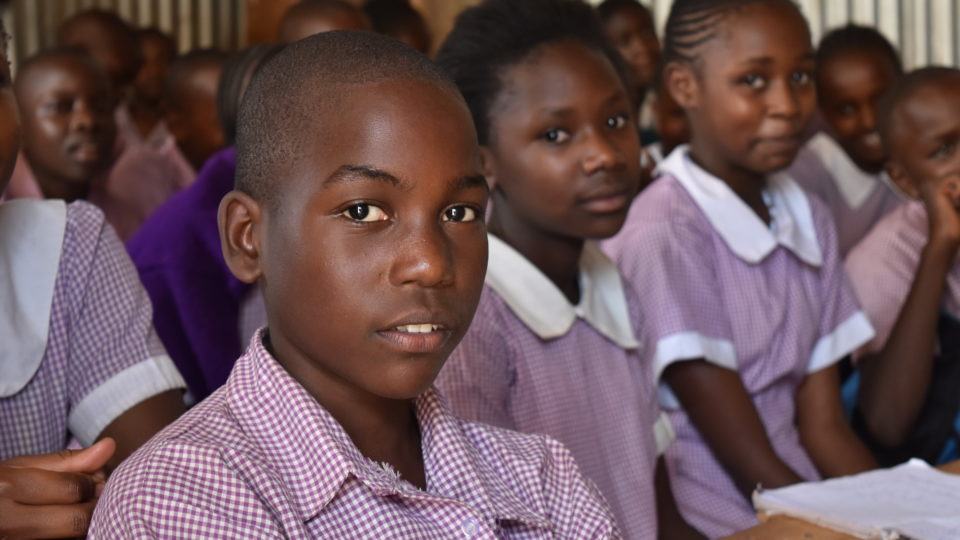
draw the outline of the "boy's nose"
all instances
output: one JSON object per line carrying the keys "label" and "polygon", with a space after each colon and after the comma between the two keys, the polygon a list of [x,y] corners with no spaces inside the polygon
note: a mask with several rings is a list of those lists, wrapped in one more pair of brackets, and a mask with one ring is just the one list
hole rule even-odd
{"label": "boy's nose", "polygon": [[84,102],[79,102],[74,108],[71,117],[71,127],[75,130],[92,130],[96,123],[96,118],[94,112],[90,106]]}
{"label": "boy's nose", "polygon": [[448,239],[444,233],[441,224],[430,227],[425,227],[421,230],[413,231],[403,235],[404,239],[393,246],[395,255],[390,276],[393,286],[401,286],[411,284],[427,288],[441,287],[451,284],[453,280],[453,272],[452,255]]}

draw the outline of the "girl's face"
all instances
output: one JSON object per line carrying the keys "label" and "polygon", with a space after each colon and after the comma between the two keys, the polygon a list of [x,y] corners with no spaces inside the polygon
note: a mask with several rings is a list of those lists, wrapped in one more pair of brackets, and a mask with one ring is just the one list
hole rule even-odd
{"label": "girl's face", "polygon": [[660,60],[660,46],[652,18],[646,10],[638,6],[634,8],[624,8],[612,15],[605,25],[605,30],[610,41],[627,62],[633,72],[637,86],[642,90],[649,88],[653,82],[655,71]]}
{"label": "girl's face", "polygon": [[10,66],[7,57],[5,45],[0,45],[0,193],[4,192],[14,168],[20,144],[20,130],[18,112],[11,82]]}
{"label": "girl's face", "polygon": [[897,66],[884,54],[874,51],[850,51],[832,57],[817,67],[817,86],[820,110],[831,129],[833,136],[854,162],[862,169],[871,173],[877,173],[882,170],[886,157],[877,128],[877,103],[882,96],[893,84],[898,76]]}
{"label": "girl's face", "polygon": [[574,42],[556,42],[536,50],[523,61],[504,70],[501,75],[504,86],[491,107],[490,140],[483,150],[485,173],[495,190],[494,212],[511,212],[516,222],[526,223],[536,230],[569,238],[606,238],[616,233],[622,225],[632,199],[639,189],[640,177],[639,143],[632,116],[632,107],[622,83],[610,61],[600,53]]}
{"label": "girl's face", "polygon": [[743,171],[753,174],[767,174],[788,167],[800,149],[804,130],[816,107],[815,89],[813,81],[814,53],[808,28],[801,14],[786,2],[762,3],[758,2],[729,13],[721,22],[716,37],[696,52],[699,57],[693,64],[671,64],[667,76],[672,95],[687,112],[690,121],[694,151],[703,154],[694,156],[723,170],[713,172],[721,176],[727,171]]}

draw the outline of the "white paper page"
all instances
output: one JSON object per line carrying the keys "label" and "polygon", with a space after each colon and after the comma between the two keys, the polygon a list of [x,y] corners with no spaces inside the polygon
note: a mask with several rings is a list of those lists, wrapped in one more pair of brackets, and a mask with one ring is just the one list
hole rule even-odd
{"label": "white paper page", "polygon": [[786,514],[865,537],[875,536],[896,531],[914,538],[929,540],[960,539],[960,476],[939,472],[920,460],[913,460],[892,469],[873,471],[853,476],[818,482],[799,484],[779,489],[754,493],[754,503],[758,511]]}

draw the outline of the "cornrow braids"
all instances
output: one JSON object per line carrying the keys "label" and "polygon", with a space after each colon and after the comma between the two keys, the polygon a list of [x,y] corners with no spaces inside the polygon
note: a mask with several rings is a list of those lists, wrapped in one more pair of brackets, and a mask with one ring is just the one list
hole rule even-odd
{"label": "cornrow braids", "polygon": [[663,63],[676,62],[694,63],[699,58],[698,54],[703,45],[716,38],[721,30],[723,20],[732,13],[751,4],[763,2],[779,2],[787,4],[800,12],[793,0],[675,0],[673,4],[667,20],[663,42]]}

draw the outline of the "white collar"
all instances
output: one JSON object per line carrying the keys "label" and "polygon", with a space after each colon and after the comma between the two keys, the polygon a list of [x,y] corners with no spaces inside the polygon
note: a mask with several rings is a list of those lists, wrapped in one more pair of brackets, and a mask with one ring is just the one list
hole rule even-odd
{"label": "white collar", "polygon": [[507,304],[522,322],[542,339],[547,340],[561,337],[569,331],[578,316],[582,318],[596,330],[625,349],[635,349],[639,347],[630,318],[622,280],[615,264],[601,252],[595,242],[585,242],[579,265],[581,301],[575,307],[552,282],[523,255],[494,235],[489,235],[489,258],[486,282]]}
{"label": "white collar", "polygon": [[5,201],[0,207],[0,344],[0,397],[8,397],[20,391],[36,373],[45,354],[47,344],[54,288],[59,267],[66,224],[66,205],[62,200],[24,200]]}
{"label": "white collar", "polygon": [[814,153],[829,173],[845,202],[850,208],[855,209],[860,207],[878,186],[878,182],[885,181],[886,172],[876,175],[865,172],[859,168],[833,138],[823,133],[818,133],[807,144],[808,148]]}
{"label": "white collar", "polygon": [[769,227],[731,190],[727,184],[696,165],[689,156],[689,146],[683,145],[672,152],[660,165],[660,170],[673,176],[690,195],[716,231],[736,255],[748,263],[755,264],[761,261],[781,244],[805,262],[818,268],[822,263],[823,259],[807,197],[797,183],[784,173],[778,173],[768,176],[766,194],[772,222]]}

